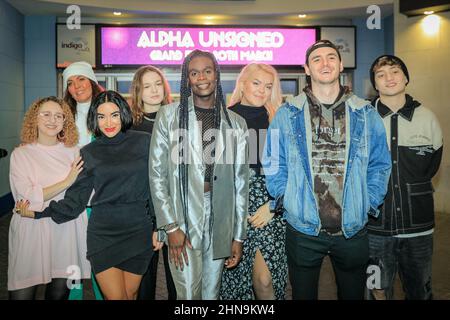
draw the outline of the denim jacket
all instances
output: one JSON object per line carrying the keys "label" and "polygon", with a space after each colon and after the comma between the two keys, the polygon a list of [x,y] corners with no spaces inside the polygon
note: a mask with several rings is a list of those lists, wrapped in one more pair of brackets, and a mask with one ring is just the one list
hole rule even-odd
{"label": "denim jacket", "polygon": [[[312,137],[308,102],[305,92],[283,103],[269,126],[262,162],[266,178],[267,189],[274,198],[282,201],[284,209],[284,217],[291,226],[300,232],[309,235],[318,235],[321,229],[321,222],[319,217],[318,206],[314,193],[311,165],[311,153]],[[379,115],[369,102],[352,95],[346,102],[346,140],[343,196],[341,205],[342,211],[342,230],[345,237],[350,238],[362,229],[368,221],[368,214],[378,217],[379,211],[378,207],[383,203],[391,170],[391,159],[386,140],[386,135],[382,120]]]}

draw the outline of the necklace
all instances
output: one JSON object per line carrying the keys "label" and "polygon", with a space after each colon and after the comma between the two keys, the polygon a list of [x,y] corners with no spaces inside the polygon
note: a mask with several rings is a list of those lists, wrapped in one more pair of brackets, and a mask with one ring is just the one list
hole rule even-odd
{"label": "necklace", "polygon": [[144,119],[148,120],[149,121],[154,122],[155,120],[156,119],[148,118],[148,117],[144,115]]}

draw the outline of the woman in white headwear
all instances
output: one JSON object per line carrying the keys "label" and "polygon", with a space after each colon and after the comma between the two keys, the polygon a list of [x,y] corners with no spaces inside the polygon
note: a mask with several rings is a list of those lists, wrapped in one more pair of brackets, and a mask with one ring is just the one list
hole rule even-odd
{"label": "woman in white headwear", "polygon": [[81,147],[91,142],[92,135],[87,128],[87,115],[91,102],[95,96],[103,90],[99,85],[91,65],[83,61],[78,62],[74,62],[65,69],[63,73],[63,83],[64,101],[68,103],[74,115],[79,134],[79,141],[78,146]]}
{"label": "woman in white headwear", "polygon": [[[81,148],[92,141],[93,137],[92,133],[87,129],[87,115],[92,101],[98,94],[104,90],[98,83],[92,67],[89,63],[82,61],[71,63],[64,71],[63,74],[63,88],[64,100],[70,107],[75,119],[76,126],[78,130],[79,138],[78,146]],[[82,286],[80,286],[71,290],[69,300],[79,300],[83,298],[83,293]],[[101,300],[102,296],[94,277],[92,277],[94,293],[97,300]],[[90,208],[87,208],[87,215],[90,216]]]}

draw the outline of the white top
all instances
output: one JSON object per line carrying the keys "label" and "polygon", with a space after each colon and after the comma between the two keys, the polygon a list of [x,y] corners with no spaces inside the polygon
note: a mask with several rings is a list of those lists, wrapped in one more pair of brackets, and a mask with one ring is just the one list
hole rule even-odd
{"label": "white top", "polygon": [[84,103],[78,103],[77,106],[77,110],[75,120],[79,135],[79,140],[78,145],[80,148],[91,142],[91,138],[92,134],[89,131],[87,127],[87,117],[91,101]]}

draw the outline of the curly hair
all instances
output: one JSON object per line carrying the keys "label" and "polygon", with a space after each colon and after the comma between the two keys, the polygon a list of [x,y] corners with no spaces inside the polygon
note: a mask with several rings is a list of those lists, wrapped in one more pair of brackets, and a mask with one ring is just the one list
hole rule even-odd
{"label": "curly hair", "polygon": [[272,120],[277,110],[282,103],[282,95],[281,86],[278,74],[275,68],[270,65],[262,63],[250,63],[243,68],[237,78],[235,88],[230,99],[229,108],[237,103],[241,102],[243,95],[242,85],[246,82],[253,73],[261,70],[273,76],[273,83],[271,96],[264,106],[266,109],[269,117],[269,121]]}
{"label": "curly hair", "polygon": [[30,106],[24,117],[21,133],[21,143],[28,144],[35,143],[38,138],[38,114],[41,107],[44,103],[51,101],[56,103],[61,106],[62,109],[65,116],[65,119],[62,130],[58,133],[57,137],[58,141],[62,142],[67,147],[72,147],[78,144],[78,133],[72,112],[68,104],[61,99],[54,96],[48,96],[50,97],[41,98],[33,102]]}
{"label": "curly hair", "polygon": [[146,65],[139,68],[134,75],[130,90],[131,99],[130,100],[130,105],[132,112],[134,125],[137,125],[141,123],[143,118],[144,112],[144,106],[142,98],[142,93],[143,89],[142,80],[143,76],[148,72],[152,72],[157,73],[160,77],[163,83],[163,87],[164,95],[161,105],[166,105],[172,103],[171,90],[169,84],[167,80],[161,70],[156,67],[150,65]]}

